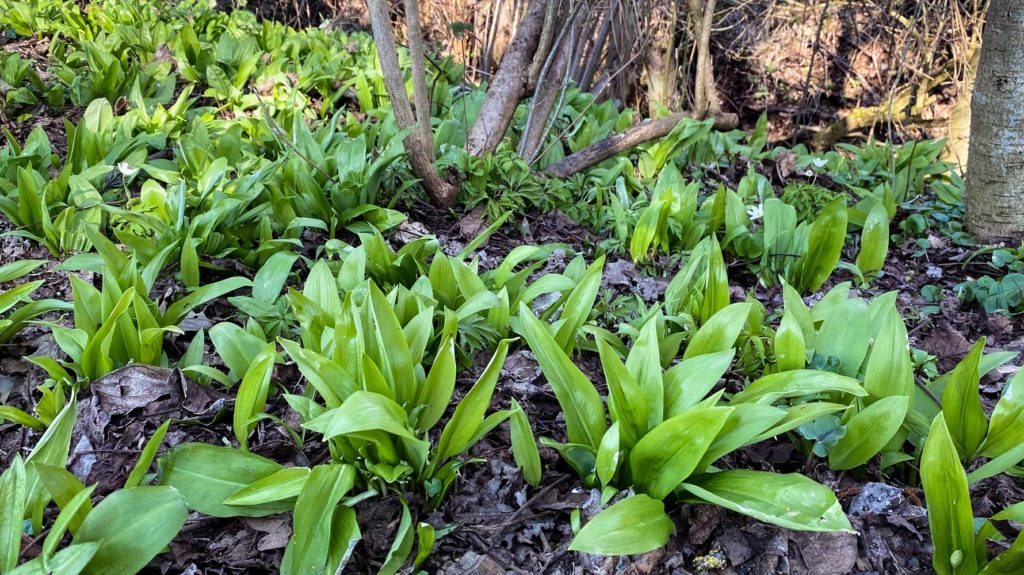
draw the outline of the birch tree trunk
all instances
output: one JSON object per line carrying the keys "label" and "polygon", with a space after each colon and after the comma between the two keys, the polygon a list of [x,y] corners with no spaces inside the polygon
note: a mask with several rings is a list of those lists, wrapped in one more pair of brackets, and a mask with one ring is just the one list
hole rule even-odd
{"label": "birch tree trunk", "polygon": [[982,49],[972,101],[971,126],[965,200],[967,229],[986,243],[1024,238],[1024,13],[1018,0],[991,0],[983,33]]}

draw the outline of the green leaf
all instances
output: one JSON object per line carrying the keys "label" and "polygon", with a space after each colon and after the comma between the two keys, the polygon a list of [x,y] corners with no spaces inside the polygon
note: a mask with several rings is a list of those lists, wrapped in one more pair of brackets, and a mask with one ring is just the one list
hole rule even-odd
{"label": "green leaf", "polygon": [[806,345],[803,334],[794,313],[788,310],[783,315],[779,328],[776,332],[774,340],[774,347],[777,364],[780,371],[788,371],[802,369],[806,364]]}
{"label": "green leaf", "polygon": [[233,413],[233,430],[242,450],[248,452],[248,436],[251,430],[251,426],[257,419],[258,414],[262,412],[265,406],[269,392],[270,382],[276,355],[276,345],[268,344],[256,357],[245,374],[239,387]]}
{"label": "green leaf", "polygon": [[[862,299],[846,299],[831,307],[824,308],[827,312],[815,340],[814,352],[825,357],[833,356],[839,360],[839,373],[851,377],[857,376],[868,350],[871,336],[872,323],[867,304]],[[822,307],[824,300],[815,307],[815,311]]]}
{"label": "green leaf", "polygon": [[408,507],[404,501],[402,501],[402,514],[393,543],[385,559],[384,563],[378,571],[378,575],[395,575],[404,563],[410,554],[412,547],[414,533],[411,528],[412,522],[412,518]]}
{"label": "green leaf", "polygon": [[311,350],[305,349],[295,342],[285,339],[279,339],[280,344],[295,363],[301,373],[323,398],[327,406],[332,408],[340,406],[358,387],[355,377],[350,372],[333,360]]}
{"label": "green leaf", "polygon": [[[600,287],[605,257],[602,255],[588,268],[566,300],[560,318],[563,322],[559,328],[554,338],[559,348],[567,354],[571,354],[575,346],[576,337],[579,330],[590,316]],[[527,311],[528,316],[533,314]],[[524,315],[521,310],[520,317]]]}
{"label": "green leaf", "polygon": [[266,458],[236,449],[196,443],[185,443],[172,448],[166,455],[158,460],[158,479],[161,484],[175,487],[184,497],[189,508],[214,517],[260,517],[292,510],[294,501],[279,501],[256,506],[227,506],[224,501],[247,486],[282,470],[283,466]]}
{"label": "green leaf", "polygon": [[830,372],[802,369],[771,374],[763,377],[747,385],[745,389],[732,397],[730,403],[773,403],[780,399],[801,397],[832,393],[850,394],[858,397],[865,396],[866,392],[855,379]]}
{"label": "green leaf", "polygon": [[516,400],[510,398],[511,406],[510,429],[513,455],[516,463],[522,472],[525,481],[533,487],[537,487],[541,479],[541,461],[532,429],[524,410]]}
{"label": "green leaf", "polygon": [[93,508],[90,498],[98,485],[94,485],[81,490],[62,506],[57,518],[51,526],[43,545],[41,553],[45,556],[52,556],[68,530],[73,533],[77,533],[77,528]]}
{"label": "green leaf", "polygon": [[[630,448],[647,432],[649,419],[648,414],[649,405],[645,396],[634,376],[621,361],[610,345],[602,338],[598,338],[596,342],[608,389],[608,408],[613,422],[618,424],[621,443]],[[660,377],[660,364],[657,369]]]}
{"label": "green leaf", "polygon": [[507,354],[509,343],[515,340],[502,340],[488,365],[475,384],[457,405],[452,417],[443,429],[437,448],[438,460],[442,461],[448,458],[462,453],[471,446],[471,441],[483,420]]}
{"label": "green leaf", "polygon": [[139,459],[126,480],[124,487],[130,488],[139,486],[149,470],[158,450],[169,427],[171,420],[168,419],[155,431],[153,435],[147,442],[141,454]]}
{"label": "green leaf", "polygon": [[956,367],[950,377],[942,398],[942,414],[954,443],[964,458],[973,458],[986,435],[988,428],[988,422],[982,407],[979,392],[979,364],[985,344],[985,337],[976,343],[965,357]]}
{"label": "green leaf", "polygon": [[595,451],[606,429],[605,411],[600,395],[588,379],[566,354],[562,347],[558,345],[547,329],[547,325],[535,317],[526,305],[520,304],[519,316],[522,324],[523,335],[553,390],[565,416],[567,432],[570,443],[584,445]]}
{"label": "green leaf", "polygon": [[634,483],[637,489],[657,499],[663,499],[669,494],[694,471],[729,416],[730,408],[711,407],[693,409],[667,420],[653,429],[638,442],[631,451],[629,461]]}
{"label": "green leaf", "polygon": [[684,359],[727,350],[733,347],[736,339],[743,328],[752,308],[752,303],[738,303],[727,306],[710,318],[697,332],[688,344],[684,353]]}
{"label": "green leaf", "polygon": [[856,266],[865,274],[881,270],[884,264],[889,248],[889,218],[888,213],[883,202],[877,201],[869,212],[866,218],[861,235],[860,250],[856,259]]}
{"label": "green leaf", "polygon": [[912,358],[911,358],[907,331],[901,316],[894,305],[883,311],[878,333],[872,345],[864,376],[864,387],[873,397],[904,396],[912,400],[915,390]]}
{"label": "green leaf", "polygon": [[[656,313],[643,326],[629,353],[625,366],[629,374],[635,374],[637,383],[642,394],[642,398],[631,398],[627,401],[644,406],[641,411],[646,411],[647,416],[646,421],[637,422],[638,436],[655,427],[663,421],[665,386],[662,373],[657,325],[659,317]],[[602,357],[602,365],[604,363],[610,349]],[[616,402],[616,408],[625,407],[622,403]]]}
{"label": "green leaf", "polygon": [[842,531],[855,533],[834,494],[830,489],[802,475],[796,474],[781,474],[744,470],[732,470],[699,476],[696,480],[683,484],[684,488],[702,500],[784,528],[802,531]]}
{"label": "green leaf", "polygon": [[100,547],[100,543],[83,543],[70,545],[48,558],[41,556],[23,564],[8,574],[12,575],[77,575],[82,572],[92,559]]}
{"label": "green leaf", "polygon": [[847,433],[829,451],[829,466],[835,470],[844,470],[853,468],[864,464],[885,447],[900,428],[909,408],[909,399],[905,396],[891,396],[880,400],[870,405],[855,415],[846,422]]}
{"label": "green leaf", "polygon": [[243,277],[234,277],[201,286],[185,297],[171,304],[163,315],[163,326],[176,326],[193,309],[210,301],[233,291],[251,286],[253,282]]}
{"label": "green leaf", "polygon": [[181,494],[170,486],[151,486],[119,490],[109,495],[90,512],[74,537],[74,543],[99,543],[99,548],[83,573],[99,574],[120,573],[128,574],[138,572],[160,553],[182,528],[188,516],[188,510]]}
{"label": "green leaf", "polygon": [[721,379],[735,356],[736,350],[732,347],[723,351],[701,355],[684,360],[664,373],[665,397],[665,417],[672,417],[680,414],[700,403]]}
{"label": "green leaf", "polygon": [[982,454],[987,457],[997,457],[1024,443],[1024,369],[1018,371],[1005,388],[1002,396],[996,404],[989,422],[989,428],[987,436],[981,450]]}
{"label": "green leaf", "polygon": [[[978,570],[974,550],[974,520],[967,480],[944,417],[938,416],[933,421],[923,451],[921,461],[921,479],[923,484],[934,548],[932,565],[938,575],[973,575]],[[953,566],[953,556],[958,553],[960,557],[958,565]]]}
{"label": "green leaf", "polygon": [[228,505],[250,506],[285,500],[299,496],[310,474],[310,469],[305,467],[288,467],[266,477],[259,479],[240,489],[223,502]]}
{"label": "green leaf", "polygon": [[303,424],[303,427],[322,434],[325,440],[339,436],[378,430],[409,439],[417,439],[408,427],[406,413],[397,403],[379,394],[366,391],[356,391],[338,408],[332,409]]}
{"label": "green leaf", "polygon": [[596,473],[603,487],[613,482],[621,461],[622,453],[620,446],[620,426],[619,422],[614,422],[608,429],[605,434],[597,451],[595,466]]}
{"label": "green leaf", "polygon": [[419,422],[416,428],[422,431],[427,431],[433,428],[442,417],[450,404],[456,381],[456,367],[455,340],[454,334],[449,334],[443,338],[437,354],[424,383],[418,390],[416,405],[424,407],[419,415]]}
{"label": "green leaf", "polygon": [[817,291],[829,277],[839,261],[845,241],[847,225],[847,215],[846,196],[841,194],[826,207],[811,226],[808,236],[808,251],[798,260],[799,278],[795,283],[797,288],[806,292]]}
{"label": "green leaf", "polygon": [[0,501],[4,501],[0,508],[0,571],[7,572],[13,569],[17,565],[21,547],[21,538],[23,530],[23,522],[28,493],[27,481],[24,464],[20,456],[16,455],[11,465],[0,476]]}
{"label": "green leaf", "polygon": [[675,528],[674,524],[665,512],[663,502],[643,494],[638,494],[622,500],[596,515],[581,529],[570,545],[568,550],[599,555],[633,555],[645,553],[661,548],[665,545]]}
{"label": "green leaf", "polygon": [[282,574],[301,574],[322,572],[325,568],[329,554],[330,529],[335,508],[346,493],[353,487],[355,479],[355,469],[349,465],[332,465],[316,465],[310,473],[295,504],[293,533],[282,560]]}

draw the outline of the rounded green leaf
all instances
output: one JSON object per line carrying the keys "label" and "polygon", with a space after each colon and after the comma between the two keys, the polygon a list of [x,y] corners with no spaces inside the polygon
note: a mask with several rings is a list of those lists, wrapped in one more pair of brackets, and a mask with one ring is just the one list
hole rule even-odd
{"label": "rounded green leaf", "polygon": [[570,550],[600,555],[631,555],[649,552],[665,545],[674,529],[674,524],[665,512],[663,502],[643,494],[639,494],[622,500],[595,516],[580,530],[569,547]]}

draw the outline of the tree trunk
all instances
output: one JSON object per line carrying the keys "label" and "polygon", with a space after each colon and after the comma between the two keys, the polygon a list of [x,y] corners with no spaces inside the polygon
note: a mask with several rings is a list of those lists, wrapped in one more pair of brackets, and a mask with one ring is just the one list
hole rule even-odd
{"label": "tree trunk", "polygon": [[[426,138],[421,125],[417,121],[407,94],[403,75],[398,63],[397,51],[386,6],[384,0],[367,0],[373,34],[375,41],[384,81],[398,127],[403,130],[410,129],[410,133],[403,140],[413,172],[421,180],[424,187],[436,205],[446,207],[452,205],[457,200],[458,189],[441,178],[433,167],[433,142],[428,123]],[[425,111],[429,123],[429,105]],[[421,36],[418,41],[422,42]]]}
{"label": "tree trunk", "polygon": [[972,100],[971,127],[965,200],[967,229],[982,241],[995,242],[1024,237],[1024,10],[1020,9],[1019,0],[991,0],[983,33],[982,51]]}
{"label": "tree trunk", "polygon": [[943,153],[942,160],[957,163],[959,173],[964,173],[967,163],[971,124],[971,111],[972,93],[981,52],[980,45],[980,39],[975,39],[970,49],[968,61],[964,71],[962,80],[958,84],[957,97],[950,117],[947,135],[947,146]]}
{"label": "tree trunk", "polygon": [[492,152],[504,136],[511,121],[516,108],[523,97],[529,83],[529,74],[538,44],[545,19],[547,0],[534,0],[530,5],[526,15],[520,24],[512,43],[504,56],[496,74],[489,84],[476,121],[468,134],[466,148],[469,153],[479,156]]}

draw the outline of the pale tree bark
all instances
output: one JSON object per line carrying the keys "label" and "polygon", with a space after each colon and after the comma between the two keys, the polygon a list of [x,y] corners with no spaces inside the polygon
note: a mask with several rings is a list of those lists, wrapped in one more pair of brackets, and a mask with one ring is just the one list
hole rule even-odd
{"label": "pale tree bark", "polygon": [[471,154],[480,156],[493,151],[504,136],[516,109],[526,92],[530,79],[529,75],[544,24],[547,2],[555,0],[533,0],[499,66],[498,70],[489,85],[479,112],[477,119],[467,137],[466,149]]}
{"label": "pale tree bark", "polygon": [[946,148],[943,153],[942,160],[956,163],[960,173],[964,173],[967,163],[971,125],[971,111],[972,95],[981,53],[980,38],[973,41],[969,54],[968,62],[965,67],[962,80],[958,83],[957,98],[950,114]]}
{"label": "pale tree bark", "polygon": [[694,35],[697,46],[697,59],[694,86],[694,104],[693,111],[700,117],[717,115],[722,112],[714,79],[712,60],[710,50],[710,41],[716,4],[716,0],[689,0],[690,18],[695,30]]}
{"label": "pale tree bark", "polygon": [[675,53],[675,38],[678,21],[678,9],[676,0],[650,2],[651,13],[649,16],[651,41],[647,51],[645,64],[648,90],[647,94],[649,115],[655,115],[662,106],[671,110],[677,110],[680,102],[678,86],[678,65]]}
{"label": "pale tree bark", "polygon": [[972,101],[971,128],[965,198],[967,229],[984,242],[1010,241],[1024,237],[1024,13],[1018,0],[991,0],[983,33],[983,44]]}
{"label": "pale tree bark", "polygon": [[[390,24],[385,0],[367,0],[373,34],[385,84],[398,127],[403,130],[411,130],[403,140],[413,172],[421,181],[434,203],[440,206],[450,206],[456,201],[458,190],[440,177],[433,167],[433,143],[429,127],[429,104],[424,111],[428,124],[426,138],[415,117],[406,91],[404,79],[398,63],[397,50]],[[421,34],[416,40],[422,42]]]}
{"label": "pale tree bark", "polygon": [[431,123],[431,115],[430,94],[427,88],[425,69],[425,54],[423,36],[420,23],[420,9],[418,0],[404,0],[413,83],[414,99],[414,112],[420,132],[421,141],[430,145],[425,146],[431,162],[435,159]]}

